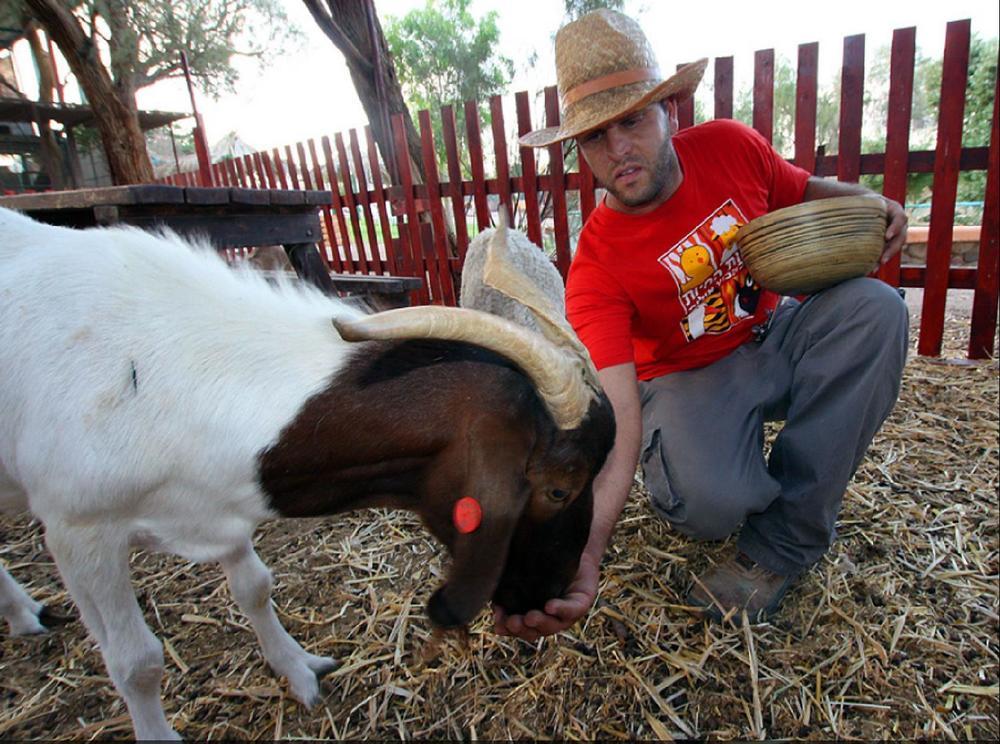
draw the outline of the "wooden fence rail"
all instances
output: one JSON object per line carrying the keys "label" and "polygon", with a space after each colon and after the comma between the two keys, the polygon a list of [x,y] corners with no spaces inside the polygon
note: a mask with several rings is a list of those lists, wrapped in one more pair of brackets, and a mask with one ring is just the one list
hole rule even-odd
{"label": "wooden fence rail", "polygon": [[[358,131],[313,140],[217,163],[211,168],[215,184],[244,188],[323,188],[333,191],[333,203],[323,209],[325,260],[338,272],[417,276],[425,280],[412,302],[454,305],[458,294],[457,280],[471,235],[489,226],[497,209],[506,208],[535,244],[547,247],[565,277],[574,243],[570,206],[585,222],[599,197],[593,175],[571,145],[551,145],[544,154],[520,147],[512,164],[503,101],[498,95],[489,100],[490,122],[480,122],[476,102],[465,102],[464,153],[454,108],[446,105],[440,112],[446,174],[440,174],[430,112],[419,111],[418,122],[426,183],[416,183],[407,159],[400,159],[401,183],[386,186],[383,168],[369,127],[363,129],[364,148]],[[948,288],[975,290],[967,353],[971,360],[992,357],[997,326],[1000,249],[998,245],[1000,142],[996,94],[989,146],[961,147],[970,44],[970,20],[950,22],[946,30],[936,148],[932,151],[910,150],[911,101],[913,96],[916,28],[897,29],[892,37],[885,152],[862,153],[865,36],[849,36],[843,43],[838,151],[831,156],[816,144],[818,43],[798,46],[793,162],[816,175],[855,182],[864,174],[883,175],[883,194],[904,203],[908,173],[934,173],[926,266],[902,266],[898,257],[879,270],[878,277],[896,286],[924,288],[918,348],[920,355],[940,355]],[[988,171],[978,261],[975,268],[950,266],[957,183],[961,171]],[[754,58],[752,126],[771,141],[774,116],[774,51],[762,50]],[[714,59],[714,117],[733,116],[733,57]],[[514,94],[514,131],[521,135],[536,126],[526,91]],[[559,123],[559,108],[555,87],[544,91],[542,117],[546,127]],[[197,184],[197,172],[170,175],[164,181],[182,185]],[[392,123],[397,151],[405,151],[402,118],[396,117]],[[681,128],[694,124],[695,109],[692,102],[679,111]],[[463,154],[472,178],[461,178]],[[491,150],[484,143],[483,130],[490,132]]]}

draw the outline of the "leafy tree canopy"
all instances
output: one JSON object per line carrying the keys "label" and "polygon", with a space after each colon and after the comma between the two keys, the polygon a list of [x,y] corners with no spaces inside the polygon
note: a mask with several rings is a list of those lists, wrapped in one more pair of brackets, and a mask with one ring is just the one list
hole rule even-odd
{"label": "leafy tree canopy", "polygon": [[619,11],[623,11],[624,0],[564,0],[565,13],[567,20],[574,20],[592,11],[606,8]]}
{"label": "leafy tree canopy", "polygon": [[408,106],[413,110],[429,109],[439,153],[439,161],[443,165],[441,130],[439,111],[443,105],[454,105],[460,131],[464,131],[464,113],[463,102],[473,100],[479,103],[480,119],[488,120],[488,98],[505,92],[514,72],[513,61],[497,52],[500,35],[496,11],[490,11],[477,21],[469,11],[470,0],[445,0],[438,2],[428,0],[426,5],[400,18],[388,16],[386,20],[385,36]]}
{"label": "leafy tree canopy", "polygon": [[442,105],[484,98],[504,92],[513,74],[513,61],[496,52],[500,35],[497,23],[497,11],[491,11],[477,21],[469,11],[470,0],[446,0],[434,3],[429,0],[424,8],[412,11],[402,18],[387,17],[386,38],[405,92],[412,107],[434,111]]}
{"label": "leafy tree canopy", "polygon": [[[238,74],[232,63],[239,57],[256,58],[263,64],[268,54],[274,54],[300,38],[300,32],[288,20],[280,0],[59,0],[66,8],[71,9],[84,31],[105,53],[104,59],[119,90],[134,92],[161,80],[182,75],[180,52],[186,51],[191,72],[199,81],[200,88],[213,97],[235,90]],[[25,11],[22,0],[9,0],[1,17],[22,15]]]}

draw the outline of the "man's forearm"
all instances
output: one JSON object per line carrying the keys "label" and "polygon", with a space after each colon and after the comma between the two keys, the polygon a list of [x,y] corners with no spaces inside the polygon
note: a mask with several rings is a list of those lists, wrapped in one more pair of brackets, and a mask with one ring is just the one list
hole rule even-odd
{"label": "man's forearm", "polygon": [[621,512],[631,491],[638,460],[641,438],[641,410],[634,366],[629,364],[603,370],[599,373],[602,384],[612,403],[615,413],[617,431],[615,444],[604,466],[594,482],[594,513],[590,537],[585,551],[598,564],[607,546]]}
{"label": "man's forearm", "polygon": [[594,512],[590,537],[585,551],[599,563],[606,549],[618,519],[627,501],[633,482],[637,460],[637,446],[636,453],[630,455],[623,453],[618,463],[611,463],[602,471],[601,478],[594,484]]}
{"label": "man's forearm", "polygon": [[842,196],[874,194],[871,190],[857,183],[839,181],[811,176],[808,181],[803,196],[803,201],[807,201]]}

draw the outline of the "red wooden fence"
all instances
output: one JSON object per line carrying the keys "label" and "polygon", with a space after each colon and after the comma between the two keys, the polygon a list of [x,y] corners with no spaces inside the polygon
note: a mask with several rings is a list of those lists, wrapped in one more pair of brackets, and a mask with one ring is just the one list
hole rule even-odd
{"label": "red wooden fence", "polygon": [[[481,124],[475,102],[465,102],[465,139],[472,180],[461,179],[461,148],[454,109],[447,105],[440,112],[448,173],[439,174],[429,111],[417,116],[427,183],[415,183],[407,158],[400,159],[401,182],[387,187],[370,130],[365,127],[363,151],[356,130],[334,136],[335,156],[328,137],[290,146],[213,165],[214,183],[249,188],[324,188],[333,191],[333,204],[323,210],[325,258],[335,271],[418,276],[426,281],[412,298],[413,302],[455,305],[462,261],[471,235],[465,220],[474,219],[474,233],[490,225],[492,194],[509,210],[518,202],[528,237],[541,247],[544,231],[551,231],[555,262],[564,276],[571,258],[570,201],[577,200],[584,221],[597,203],[594,177],[581,159],[573,171],[565,170],[573,144],[549,146],[544,169],[532,148],[518,148],[519,175],[509,161],[503,99],[490,99],[490,122]],[[970,39],[969,20],[947,24],[936,150],[910,151],[910,107],[913,90],[916,29],[904,28],[893,33],[885,152],[863,153],[861,146],[865,48],[864,35],[846,37],[843,47],[838,154],[828,156],[816,148],[818,43],[798,46],[793,162],[819,176],[835,176],[840,180],[856,182],[863,173],[884,175],[884,194],[903,203],[908,173],[933,173],[933,195],[926,266],[901,266],[899,257],[880,269],[879,277],[896,286],[924,288],[918,353],[935,356],[941,352],[946,297],[949,287],[975,290],[968,348],[969,359],[992,357],[997,324],[1000,198],[997,182],[1000,175],[997,97],[989,147],[961,147]],[[978,264],[975,268],[952,268],[950,262],[957,182],[960,171],[988,170]],[[770,140],[773,126],[774,51],[762,50],[754,58],[753,126]],[[733,116],[733,58],[714,59],[714,117]],[[520,135],[534,127],[528,93],[514,94],[516,130]],[[553,87],[544,93],[544,125],[558,124],[558,97]],[[396,148],[401,151],[405,141],[401,117],[392,122]],[[195,185],[198,173],[183,173],[164,179],[173,183]],[[679,113],[682,127],[694,124],[694,108],[691,104]],[[481,131],[492,132],[492,151],[486,154]],[[493,176],[486,175],[487,157],[493,164]]]}

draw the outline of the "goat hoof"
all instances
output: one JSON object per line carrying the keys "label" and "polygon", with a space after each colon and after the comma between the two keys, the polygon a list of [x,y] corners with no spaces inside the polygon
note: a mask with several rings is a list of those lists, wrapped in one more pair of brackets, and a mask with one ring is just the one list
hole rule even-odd
{"label": "goat hoof", "polygon": [[38,614],[38,620],[46,629],[50,629],[73,622],[73,617],[61,615],[54,612],[44,604]]}
{"label": "goat hoof", "polygon": [[309,661],[309,666],[316,676],[317,680],[321,680],[327,675],[336,670],[340,666],[339,662],[335,659],[327,657],[315,657]]}

